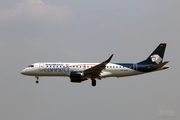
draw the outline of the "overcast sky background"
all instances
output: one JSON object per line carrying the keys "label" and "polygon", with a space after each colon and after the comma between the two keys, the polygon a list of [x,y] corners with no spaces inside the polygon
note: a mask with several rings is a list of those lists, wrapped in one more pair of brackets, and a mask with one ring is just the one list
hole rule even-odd
{"label": "overcast sky background", "polygon": [[[180,0],[91,0],[89,1],[81,0],[6,0],[1,0],[0,3],[0,89],[0,120],[48,120],[52,119],[71,120],[109,120],[180,120],[180,76],[179,72],[180,64],[179,62],[180,58],[179,52],[180,40]],[[38,85],[35,84],[35,78],[21,75],[21,70],[32,63],[39,62],[101,62],[107,59],[114,52],[114,56],[111,62],[138,62],[147,58],[149,55],[161,42],[168,42],[164,60],[169,61],[170,68],[164,71],[156,72],[138,76],[123,78],[107,78],[97,82],[97,87],[91,87],[91,81],[86,81],[80,84],[70,83],[69,78],[59,77],[42,77]]]}

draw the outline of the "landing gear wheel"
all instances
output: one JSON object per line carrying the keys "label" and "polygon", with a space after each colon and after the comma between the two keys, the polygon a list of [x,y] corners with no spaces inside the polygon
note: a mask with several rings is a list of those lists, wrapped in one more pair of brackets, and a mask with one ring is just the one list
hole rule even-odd
{"label": "landing gear wheel", "polygon": [[95,87],[96,85],[96,80],[92,80],[92,86]]}
{"label": "landing gear wheel", "polygon": [[37,80],[36,83],[37,84],[40,82]]}

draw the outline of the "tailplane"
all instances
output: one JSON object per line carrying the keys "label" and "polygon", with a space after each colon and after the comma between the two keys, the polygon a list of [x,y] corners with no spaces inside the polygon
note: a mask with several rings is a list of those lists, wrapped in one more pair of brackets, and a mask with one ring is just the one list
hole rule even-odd
{"label": "tailplane", "polygon": [[163,60],[164,55],[167,43],[161,43],[153,52],[147,59],[138,63],[139,64],[161,64]]}

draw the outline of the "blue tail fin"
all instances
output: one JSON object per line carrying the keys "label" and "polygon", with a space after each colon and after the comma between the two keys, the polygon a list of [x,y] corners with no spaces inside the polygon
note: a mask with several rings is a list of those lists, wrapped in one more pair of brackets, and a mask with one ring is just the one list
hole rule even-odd
{"label": "blue tail fin", "polygon": [[158,64],[162,63],[165,51],[166,47],[166,43],[161,43],[153,52],[147,59],[138,63],[139,64]]}

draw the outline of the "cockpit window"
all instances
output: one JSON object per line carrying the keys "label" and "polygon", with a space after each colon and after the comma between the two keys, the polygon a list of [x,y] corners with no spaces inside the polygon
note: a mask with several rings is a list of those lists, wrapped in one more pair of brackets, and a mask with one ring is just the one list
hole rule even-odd
{"label": "cockpit window", "polygon": [[27,67],[34,67],[34,65],[30,65]]}

